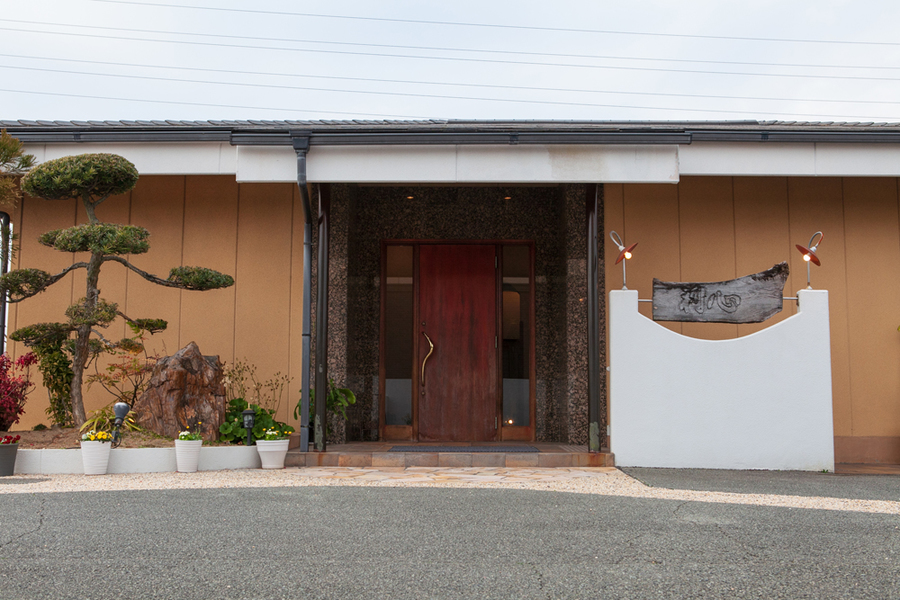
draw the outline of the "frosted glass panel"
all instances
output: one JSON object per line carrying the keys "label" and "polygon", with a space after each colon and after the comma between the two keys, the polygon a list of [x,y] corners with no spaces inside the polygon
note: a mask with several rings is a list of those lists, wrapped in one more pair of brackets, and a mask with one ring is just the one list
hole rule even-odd
{"label": "frosted glass panel", "polygon": [[413,246],[387,246],[387,254],[385,288],[385,425],[410,425],[412,420],[412,399],[411,394],[413,335]]}
{"label": "frosted glass panel", "polygon": [[529,246],[507,245],[502,248],[502,318],[503,418],[504,426],[530,426],[530,349],[531,345],[530,316],[531,302],[530,259],[530,250]]}

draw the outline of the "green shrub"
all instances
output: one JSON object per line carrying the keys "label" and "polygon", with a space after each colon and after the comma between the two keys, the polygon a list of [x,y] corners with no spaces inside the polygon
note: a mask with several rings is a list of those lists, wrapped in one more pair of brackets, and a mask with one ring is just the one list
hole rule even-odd
{"label": "green shrub", "polygon": [[[246,431],[243,426],[243,411],[248,408],[248,403],[242,398],[236,398],[229,401],[229,407],[223,422],[219,429],[221,441],[240,443],[246,441]],[[255,411],[255,423],[251,433],[253,441],[264,438],[267,430],[271,429],[291,433],[295,429],[285,423],[274,420],[275,410],[263,408],[255,404],[250,404],[249,407]]]}

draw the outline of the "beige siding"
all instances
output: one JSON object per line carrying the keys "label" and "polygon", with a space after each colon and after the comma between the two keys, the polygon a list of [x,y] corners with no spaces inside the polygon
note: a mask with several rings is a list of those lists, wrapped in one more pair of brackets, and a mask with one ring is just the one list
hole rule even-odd
{"label": "beige siding", "polygon": [[[231,288],[204,292],[183,291],[151,284],[118,264],[106,263],[100,278],[101,297],[119,303],[121,311],[135,318],[163,318],[169,322],[168,330],[151,338],[151,350],[168,355],[195,340],[204,354],[217,355],[226,363],[245,358],[257,366],[259,378],[265,379],[280,371],[293,378],[279,409],[279,417],[287,420],[300,394],[300,310],[302,299],[302,215],[298,190],[292,184],[237,184],[232,176],[143,176],[130,194],[108,200],[97,210],[100,220],[141,225],[151,232],[149,253],[129,258],[139,268],[165,278],[172,266],[206,266],[234,276],[237,284]],[[74,257],[41,247],[35,239],[46,230],[68,227],[85,221],[83,209],[72,202],[55,202],[26,198],[13,218],[22,239],[17,267],[38,267],[54,273],[71,264]],[[77,271],[36,297],[10,307],[10,330],[35,322],[63,320],[63,311],[84,294],[84,271]],[[37,388],[30,397],[19,430],[46,422],[47,392]],[[111,402],[112,398],[100,388],[88,391],[86,405],[88,412]],[[119,321],[103,333],[111,339],[120,339],[126,330]],[[24,349],[13,343],[10,350],[20,354]]]}
{"label": "beige siding", "polygon": [[[812,267],[812,287],[830,290],[835,436],[879,440],[880,447],[899,446],[890,457],[900,452],[900,285],[900,213],[898,209],[898,180],[887,178],[684,177],[679,185],[608,185],[605,189],[606,231],[617,229],[628,243],[640,243],[628,267],[629,288],[639,290],[640,298],[651,298],[653,277],[677,281],[717,281],[761,271],[785,259],[793,270],[784,292],[789,296],[806,285],[806,266],[794,244],[806,245],[813,232],[821,229],[826,235],[819,252],[823,267]],[[764,325],[683,324],[683,334],[710,339],[726,339],[755,332],[796,312],[794,304],[787,301],[783,312]],[[615,246],[606,239],[606,290],[621,287],[621,267],[614,266]],[[642,305],[642,311],[649,315],[649,305]]]}

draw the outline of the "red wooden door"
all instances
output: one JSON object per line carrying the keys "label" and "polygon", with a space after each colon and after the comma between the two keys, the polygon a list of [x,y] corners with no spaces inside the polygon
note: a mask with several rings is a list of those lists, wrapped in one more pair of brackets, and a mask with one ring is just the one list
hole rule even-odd
{"label": "red wooden door", "polygon": [[[489,441],[497,439],[498,384],[496,339],[497,331],[497,311],[496,250],[494,245],[420,245],[419,270],[418,376],[418,439],[424,441]],[[434,350],[429,355],[429,338]]]}

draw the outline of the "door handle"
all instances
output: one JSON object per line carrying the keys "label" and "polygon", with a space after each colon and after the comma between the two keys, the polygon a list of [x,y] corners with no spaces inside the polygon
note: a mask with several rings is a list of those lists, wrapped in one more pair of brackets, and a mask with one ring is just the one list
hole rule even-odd
{"label": "door handle", "polygon": [[432,341],[428,335],[423,331],[422,333],[426,338],[430,346],[430,350],[429,351],[423,360],[422,364],[421,377],[421,385],[425,387],[425,366],[428,359],[434,351],[434,345]]}

